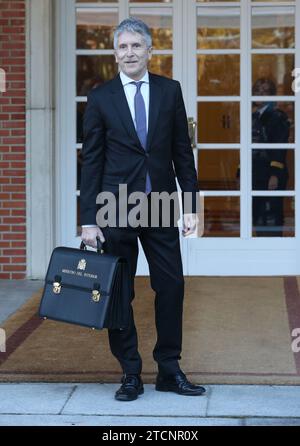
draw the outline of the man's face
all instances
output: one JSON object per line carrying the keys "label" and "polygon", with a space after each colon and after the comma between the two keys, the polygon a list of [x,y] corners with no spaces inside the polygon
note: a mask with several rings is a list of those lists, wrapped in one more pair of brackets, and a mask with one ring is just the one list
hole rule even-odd
{"label": "man's face", "polygon": [[135,80],[140,80],[144,75],[147,69],[148,62],[152,56],[152,48],[147,48],[146,42],[142,35],[138,33],[132,33],[127,31],[119,35],[117,48],[115,51],[115,55],[116,61],[119,65],[121,71],[129,77]]}
{"label": "man's face", "polygon": [[[272,92],[270,87],[268,83],[266,82],[257,82],[257,83],[254,87],[252,93],[253,96],[259,96],[272,95]],[[265,105],[266,105],[266,103],[261,101],[257,102],[257,101],[253,104],[259,108]]]}

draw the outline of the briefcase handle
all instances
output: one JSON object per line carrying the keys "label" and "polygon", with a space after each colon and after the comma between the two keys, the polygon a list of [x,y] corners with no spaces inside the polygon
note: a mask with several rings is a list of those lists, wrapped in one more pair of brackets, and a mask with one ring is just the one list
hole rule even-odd
{"label": "briefcase handle", "polygon": [[[99,236],[96,237],[97,247],[97,253],[99,254],[103,254],[104,252],[103,247],[103,243],[101,241]],[[87,249],[87,245],[83,242],[85,241],[81,241],[80,248],[81,250],[85,250]]]}

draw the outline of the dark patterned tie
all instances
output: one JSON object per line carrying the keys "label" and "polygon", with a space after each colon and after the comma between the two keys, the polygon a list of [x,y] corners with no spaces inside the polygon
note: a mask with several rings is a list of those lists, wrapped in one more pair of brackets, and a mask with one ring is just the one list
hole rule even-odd
{"label": "dark patterned tie", "polygon": [[[134,99],[135,117],[136,127],[136,131],[141,144],[146,152],[147,136],[147,123],[145,103],[141,92],[141,88],[143,81],[138,82],[132,82],[137,88],[137,90]],[[146,184],[145,193],[148,195],[152,190],[150,177],[147,171],[146,180]]]}

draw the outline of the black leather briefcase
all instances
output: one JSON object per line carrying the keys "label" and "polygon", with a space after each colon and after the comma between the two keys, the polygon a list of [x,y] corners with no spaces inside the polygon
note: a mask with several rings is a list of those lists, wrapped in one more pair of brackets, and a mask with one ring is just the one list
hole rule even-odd
{"label": "black leather briefcase", "polygon": [[130,289],[130,282],[128,264],[124,258],[103,253],[101,242],[97,237],[97,252],[88,250],[82,241],[80,249],[65,247],[58,247],[53,250],[46,276],[44,289],[40,305],[39,314],[42,317],[64,322],[76,324],[97,329],[124,329],[128,325]]}

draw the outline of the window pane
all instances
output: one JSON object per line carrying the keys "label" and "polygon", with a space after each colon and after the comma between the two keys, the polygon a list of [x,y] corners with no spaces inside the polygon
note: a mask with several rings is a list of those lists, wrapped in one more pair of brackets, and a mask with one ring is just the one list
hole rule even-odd
{"label": "window pane", "polygon": [[200,149],[198,153],[198,172],[199,186],[200,190],[239,190],[240,187],[239,182],[239,165],[240,161],[239,150],[223,149],[224,150],[216,149],[211,150],[205,149]]}
{"label": "window pane", "polygon": [[[254,54],[252,57],[252,75],[253,95],[294,95],[292,88],[292,83],[294,79],[292,72],[295,67],[295,58],[293,54]],[[264,83],[264,87],[268,87],[268,91],[264,88],[262,92],[256,92]],[[257,87],[256,83],[260,84]]]}
{"label": "window pane", "polygon": [[277,143],[294,143],[294,102],[264,102],[253,102],[252,125],[252,143],[260,144]]}
{"label": "window pane", "polygon": [[77,213],[77,231],[76,236],[80,236],[81,234],[80,216],[80,198],[78,195],[77,199],[76,203],[77,203],[76,209]]}
{"label": "window pane", "polygon": [[263,2],[261,1],[266,2],[270,2],[274,3],[279,2],[290,2],[290,0],[251,0],[254,2]]}
{"label": "window pane", "polygon": [[118,72],[118,68],[113,55],[102,55],[98,56],[77,56],[77,96],[86,96],[91,89],[99,85],[101,85],[106,81],[111,79],[116,76]]}
{"label": "window pane", "polygon": [[117,10],[111,11],[112,10],[86,9],[81,8],[77,10],[77,49],[113,49],[113,32],[118,23],[118,14]]}
{"label": "window pane", "polygon": [[295,7],[286,6],[284,7],[256,7],[252,8],[252,48],[295,48]]}
{"label": "window pane", "polygon": [[149,71],[156,74],[165,76],[171,78],[172,78],[173,72],[173,59],[171,55],[154,55],[151,60],[149,64]]}
{"label": "window pane", "polygon": [[[196,0],[201,3],[202,2],[208,3],[212,2],[216,2],[216,0]],[[218,2],[236,2],[241,0],[218,0]]]}
{"label": "window pane", "polygon": [[198,49],[240,48],[240,8],[230,7],[226,8],[218,7],[199,7],[197,10],[197,45]]}
{"label": "window pane", "polygon": [[279,197],[273,196],[271,197],[253,197],[252,209],[253,215],[253,237],[295,237],[295,201],[294,197]]}
{"label": "window pane", "polygon": [[240,197],[205,197],[204,204],[204,237],[240,237]]}
{"label": "window pane", "polygon": [[240,55],[198,55],[198,95],[210,96],[219,95],[240,95]]}
{"label": "window pane", "polygon": [[77,105],[77,123],[76,127],[77,133],[77,143],[82,143],[83,141],[83,118],[85,110],[87,103],[85,102],[78,102]]}
{"label": "window pane", "polygon": [[198,102],[198,143],[240,143],[240,102]]}
{"label": "window pane", "polygon": [[80,190],[81,178],[81,169],[82,161],[81,150],[79,149],[77,149],[77,179],[76,184],[77,190]]}
{"label": "window pane", "polygon": [[173,10],[170,8],[130,8],[130,16],[132,16],[142,20],[148,25],[151,31],[152,37],[153,46],[155,50],[164,49],[172,49],[173,45],[173,23],[172,14]]}
{"label": "window pane", "polygon": [[130,3],[172,3],[172,0],[129,0]]}
{"label": "window pane", "polygon": [[76,3],[118,3],[118,0],[76,0]]}
{"label": "window pane", "polygon": [[294,190],[294,150],[280,149],[256,149],[252,151],[252,186],[253,190]]}

